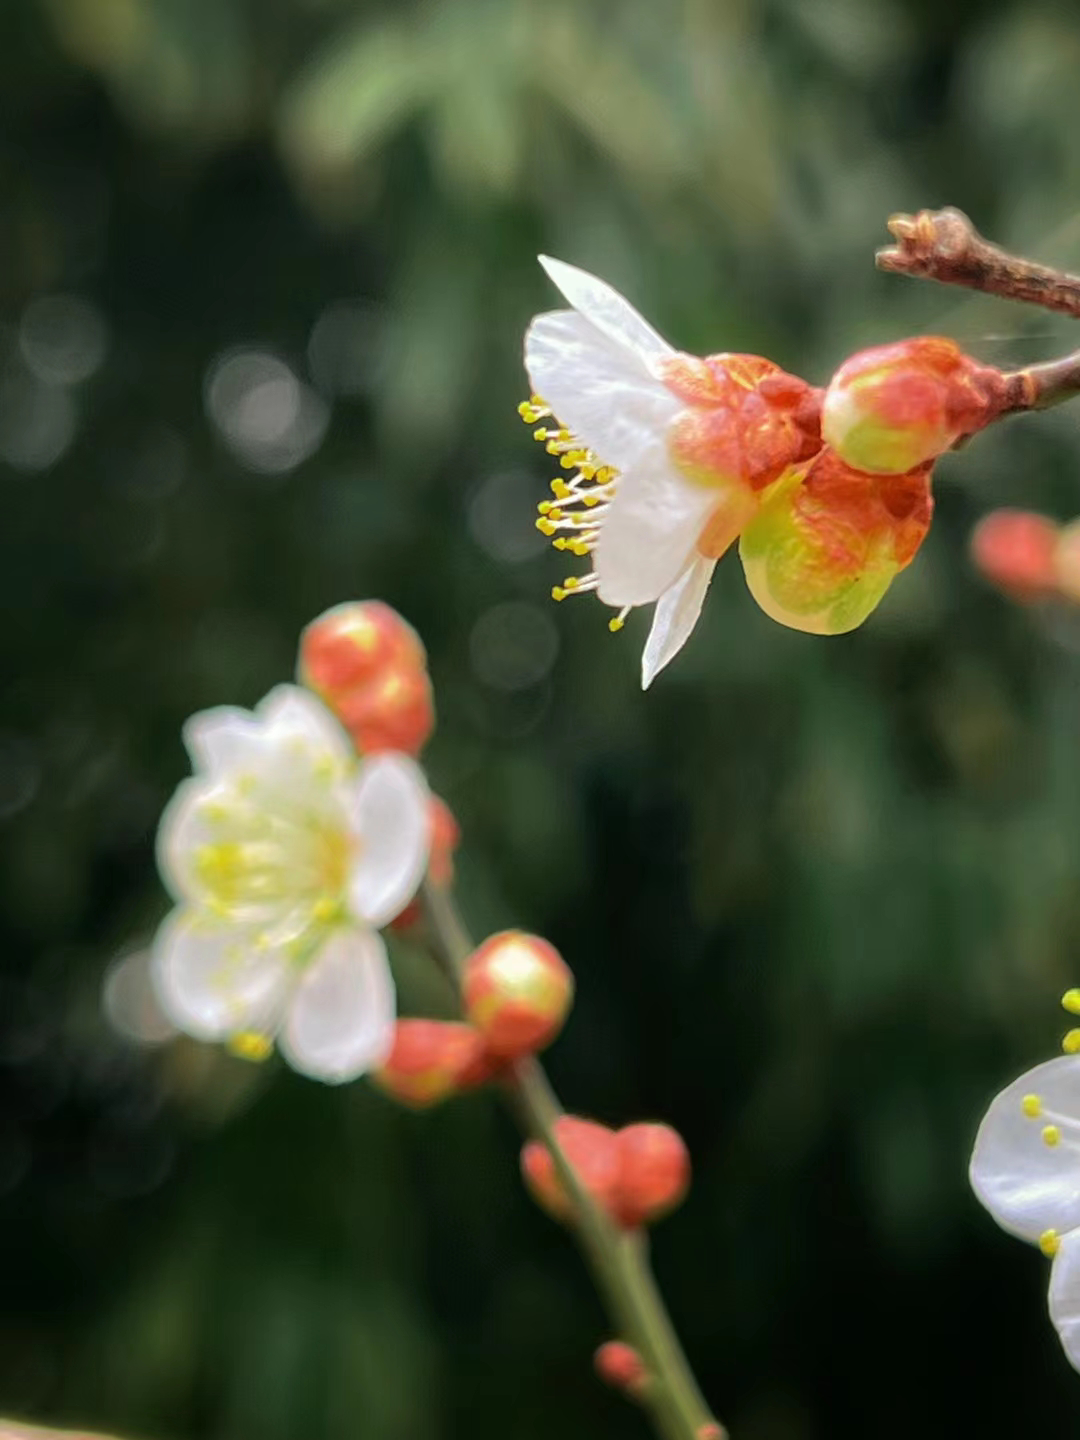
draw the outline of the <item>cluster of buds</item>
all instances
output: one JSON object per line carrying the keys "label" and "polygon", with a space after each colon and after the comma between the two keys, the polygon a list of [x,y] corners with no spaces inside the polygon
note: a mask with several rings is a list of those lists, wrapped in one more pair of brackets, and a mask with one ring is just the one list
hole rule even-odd
{"label": "cluster of buds", "polygon": [[375,1078],[388,1094],[415,1108],[426,1107],[495,1079],[514,1061],[545,1048],[561,1030],[574,996],[573,975],[560,955],[546,940],[514,930],[491,935],[467,959],[461,979],[465,1024],[428,1020],[399,1020],[394,1047]]}
{"label": "cluster of buds", "polygon": [[1023,604],[1057,599],[1080,604],[1080,521],[1073,521],[1063,526],[1038,513],[1001,508],[988,514],[974,530],[971,541],[973,562],[983,575],[1012,599]]}
{"label": "cluster of buds", "polygon": [[365,755],[391,750],[417,756],[429,738],[435,723],[433,699],[424,646],[415,630],[391,607],[379,601],[349,602],[327,611],[305,629],[301,641],[298,679],[324,702],[350,734],[358,751]]}
{"label": "cluster of buds", "polygon": [[591,558],[594,569],[554,587],[555,599],[590,592],[618,611],[610,626],[619,629],[632,606],[656,604],[641,670],[646,687],[684,644],[697,620],[716,562],[736,540],[749,588],[762,610],[784,625],[810,633],[839,634],[861,625],[920,547],[932,519],[931,472],[934,461],[999,416],[1012,401],[1009,377],[972,359],[948,338],[917,337],[859,352],[843,364],[821,390],[758,356],[723,353],[700,358],[675,351],[617,292],[603,282],[559,261],[541,261],[573,308],[536,316],[526,335],[525,360],[534,394],[520,409],[567,475],[552,482],[554,498],[541,503],[538,526],[560,550]]}
{"label": "cluster of buds", "polygon": [[[630,1230],[656,1222],[679,1205],[690,1187],[690,1159],[684,1142],[675,1130],[663,1123],[639,1122],[617,1131],[596,1122],[569,1115],[560,1117],[554,1127],[554,1137],[563,1158],[583,1188],[617,1225]],[[555,1158],[543,1141],[529,1141],[522,1150],[522,1171],[528,1188],[539,1205],[555,1218],[566,1223],[574,1218],[574,1203],[561,1180]]]}

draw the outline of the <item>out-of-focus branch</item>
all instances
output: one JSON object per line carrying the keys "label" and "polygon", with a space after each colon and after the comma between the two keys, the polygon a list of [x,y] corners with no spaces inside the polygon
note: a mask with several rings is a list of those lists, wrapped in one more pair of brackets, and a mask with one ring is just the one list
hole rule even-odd
{"label": "out-of-focus branch", "polygon": [[954,207],[935,211],[923,210],[914,215],[895,214],[886,222],[897,243],[879,250],[875,258],[879,269],[959,286],[1031,304],[1080,318],[1080,277],[1011,254],[983,238],[966,215]]}
{"label": "out-of-focus branch", "polygon": [[[712,1416],[697,1385],[658,1290],[648,1262],[645,1237],[638,1231],[623,1231],[589,1193],[559,1143],[555,1125],[564,1112],[539,1062],[532,1057],[512,1063],[505,1085],[510,1104],[527,1135],[542,1142],[551,1155],[561,1185],[573,1201],[575,1233],[610,1315],[625,1339],[640,1354],[649,1378],[639,1397],[663,1440],[728,1440],[727,1432]],[[459,982],[464,963],[474,948],[450,894],[429,881],[422,886],[421,899],[439,961],[454,980]]]}

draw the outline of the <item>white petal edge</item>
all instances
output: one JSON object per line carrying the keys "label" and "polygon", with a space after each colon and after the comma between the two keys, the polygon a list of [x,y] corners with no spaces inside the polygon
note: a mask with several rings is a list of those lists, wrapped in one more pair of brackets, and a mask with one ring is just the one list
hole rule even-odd
{"label": "white petal edge", "polygon": [[244,1029],[272,1033],[277,1027],[288,986],[288,963],[280,951],[257,948],[253,931],[218,923],[182,906],[171,913],[160,926],[152,948],[151,973],[157,997],[167,1017],[180,1029],[201,1039],[221,1039]]}
{"label": "white petal edge", "polygon": [[199,778],[185,781],[179,785],[161,815],[156,838],[156,856],[159,873],[165,886],[174,898],[180,900],[197,900],[199,893],[195,875],[194,856],[200,845],[212,842],[213,838],[199,812],[215,788],[214,782]]}
{"label": "white petal edge", "polygon": [[525,335],[525,365],[533,392],[541,397],[565,427],[596,453],[600,461],[622,471],[633,465],[644,447],[665,436],[671,422],[683,407],[671,391],[648,371],[637,352],[613,342],[581,315],[572,311],[557,311],[536,316]]}
{"label": "white petal edge", "polygon": [[292,685],[280,685],[271,690],[256,707],[255,716],[265,727],[268,744],[275,747],[290,740],[301,740],[342,763],[348,763],[355,755],[349,736],[326,705],[305,689]]}
{"label": "white petal edge", "polygon": [[686,480],[673,464],[664,441],[658,437],[643,448],[636,462],[620,476],[614,502],[603,521],[594,556],[599,598],[607,604],[618,607],[656,602],[679,578],[696,557],[698,540],[717,499],[716,492]]}
{"label": "white petal edge", "polygon": [[541,254],[537,259],[551,280],[574,308],[610,339],[633,350],[646,359],[656,359],[673,353],[673,349],[624,297],[606,282],[580,268]]}
{"label": "white petal edge", "polygon": [[335,1084],[351,1080],[383,1063],[392,1046],[396,1008],[395,991],[384,944],[375,931],[363,926],[335,930],[300,978],[292,996],[280,1041],[283,1055],[295,1069],[311,1077]]}
{"label": "white petal edge", "polygon": [[1034,1243],[1049,1228],[1064,1234],[1080,1227],[1080,1153],[1070,1145],[1047,1146],[1040,1135],[1047,1119],[1027,1117],[1022,1104],[1025,1095],[1040,1095],[1045,1110],[1080,1119],[1080,1056],[1063,1056],[1050,1060],[1025,1073],[994,1098],[978,1130],[969,1171],[970,1181],[977,1197],[1003,1229]]}
{"label": "white petal edge", "polygon": [[246,765],[253,753],[258,753],[262,740],[263,730],[256,717],[250,711],[230,706],[221,706],[193,714],[185,723],[182,731],[183,739],[195,769],[216,776]]}
{"label": "white petal edge", "polygon": [[699,556],[670,588],[662,594],[657,603],[652,624],[642,657],[642,690],[647,689],[660,671],[670,662],[686,642],[698,619],[717,561]]}
{"label": "white petal edge", "polygon": [[396,917],[413,897],[426,871],[430,847],[430,793],[420,767],[404,755],[382,754],[364,762],[356,781],[349,813],[350,828],[355,838],[356,854],[349,871],[348,890],[350,910],[355,917],[378,927]]}
{"label": "white petal edge", "polygon": [[1049,1289],[1049,1308],[1052,1321],[1071,1364],[1080,1371],[1080,1231],[1075,1231],[1062,1237],[1052,1265]]}

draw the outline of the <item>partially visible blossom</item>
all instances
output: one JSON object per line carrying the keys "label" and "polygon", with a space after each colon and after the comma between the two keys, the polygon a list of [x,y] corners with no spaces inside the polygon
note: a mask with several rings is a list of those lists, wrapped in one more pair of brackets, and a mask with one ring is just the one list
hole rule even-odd
{"label": "partially visible blossom", "polygon": [[911,563],[929,528],[933,511],[930,464],[900,475],[874,475],[852,469],[827,447],[810,464],[790,470],[765,496],[758,515],[747,525],[740,540],[740,553],[749,590],[765,613],[784,625],[813,634],[839,634],[859,627],[879,603],[898,572]]}
{"label": "partially visible blossom", "polygon": [[555,598],[591,592],[619,612],[609,624],[616,630],[634,605],[657,605],[642,662],[643,688],[674,657],[694,628],[715,564],[757,512],[762,492],[791,466],[812,457],[820,447],[820,391],[758,356],[721,354],[702,359],[677,352],[615,290],[597,278],[562,262],[541,257],[543,267],[574,308],[536,316],[525,337],[525,363],[535,395],[520,408],[529,424],[545,421],[535,433],[568,474],[553,483],[554,500],[541,505],[538,525],[564,551],[593,558],[595,569],[584,576],[571,576],[553,591]]}
{"label": "partially visible blossom", "polygon": [[1059,583],[1057,558],[1061,528],[1045,516],[1020,510],[998,509],[985,516],[976,527],[971,538],[971,558],[984,576],[1014,599],[1025,601],[1037,600],[1054,592]]}
{"label": "partially visible blossom", "polygon": [[323,705],[303,689],[281,685],[250,712],[225,706],[193,716],[183,733],[196,775],[180,786],[161,819],[157,853],[163,879],[179,904],[159,930],[153,953],[154,978],[165,1010],[175,1025],[202,1039],[226,1041],[240,1053],[258,1059],[278,1043],[292,1067],[324,1081],[346,1081],[382,1063],[393,1042],[395,999],[385,948],[378,932],[412,897],[427,865],[429,839],[428,792],[419,768],[405,756],[387,754],[358,763],[350,740]]}
{"label": "partially visible blossom", "polygon": [[372,1077],[376,1084],[395,1099],[414,1108],[429,1108],[461,1090],[474,1087],[462,1078],[472,1076],[484,1055],[484,1041],[477,1031],[467,1024],[427,1019],[403,1019],[396,1023],[391,1051]]}
{"label": "partially visible blossom", "polygon": [[505,931],[490,937],[475,950],[466,962],[463,979],[463,993],[467,1017],[484,1037],[490,1053],[508,1059],[532,1053],[549,1043],[561,1028],[572,1001],[574,990],[573,975],[555,948],[542,938],[517,931]]}
{"label": "partially visible blossom", "polygon": [[[976,1195],[1003,1229],[1040,1247],[1052,1260],[1049,1291],[1049,1311],[1070,1362],[1080,1370],[1080,1053],[1080,1029],[1065,1036],[1065,1055],[1036,1066],[1016,1080],[994,1099],[978,1130],[969,1176]],[[1065,995],[1063,1005],[1073,1014],[1080,1013],[1080,990]]]}
{"label": "partially visible blossom", "polygon": [[[565,1114],[555,1122],[554,1133],[559,1146],[582,1185],[599,1205],[610,1214],[615,1215],[620,1171],[620,1160],[615,1132],[601,1124]],[[542,1142],[530,1141],[523,1148],[521,1162],[524,1179],[533,1198],[555,1218],[565,1221],[573,1215],[573,1202],[560,1181],[552,1154]]]}
{"label": "partially visible blossom", "polygon": [[621,1224],[631,1228],[656,1221],[678,1206],[686,1195],[690,1182],[690,1157],[682,1137],[669,1125],[652,1122],[640,1122],[628,1126],[617,1132],[620,1173],[616,1205]]}
{"label": "partially visible blossom", "polygon": [[416,755],[430,737],[435,721],[431,683],[427,671],[425,650],[415,630],[393,609],[381,601],[347,602],[325,612],[305,628],[301,640],[298,674],[302,684],[313,690],[335,714],[362,753],[371,754],[389,750]]}
{"label": "partially visible blossom", "polygon": [[899,475],[931,461],[988,423],[998,413],[1004,399],[1005,379],[1000,371],[977,363],[949,338],[920,336],[864,350],[849,358],[836,372],[825,392],[822,413],[822,438],[847,464],[864,472]]}

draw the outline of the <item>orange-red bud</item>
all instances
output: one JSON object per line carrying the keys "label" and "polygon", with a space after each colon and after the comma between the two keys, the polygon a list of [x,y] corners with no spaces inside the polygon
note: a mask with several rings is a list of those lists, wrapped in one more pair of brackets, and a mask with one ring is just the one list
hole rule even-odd
{"label": "orange-red bud", "polygon": [[485,1051],[483,1039],[473,1028],[465,1024],[427,1019],[406,1019],[397,1021],[392,1050],[384,1064],[372,1076],[376,1084],[395,1099],[414,1108],[427,1108],[463,1089],[474,1088],[473,1072]]}
{"label": "orange-red bud", "polygon": [[[620,1156],[615,1132],[600,1124],[571,1116],[562,1116],[554,1124],[555,1137],[568,1162],[589,1194],[610,1214],[614,1214],[620,1176]],[[568,1220],[573,1212],[573,1204],[558,1178],[552,1155],[542,1142],[532,1140],[524,1146],[521,1158],[522,1173],[528,1189],[537,1203],[557,1219]]]}
{"label": "orange-red bud", "polygon": [[992,582],[1017,599],[1030,600],[1051,593],[1057,586],[1057,556],[1060,528],[1044,516],[1019,510],[999,509],[985,516],[976,527],[971,537],[971,554],[977,568]]}
{"label": "orange-red bud", "polygon": [[625,1127],[616,1134],[619,1159],[619,1182],[616,1201],[617,1214],[622,1224],[630,1228],[653,1222],[677,1207],[687,1193],[690,1181],[690,1159],[685,1143],[677,1132],[667,1124],[642,1122]]}
{"label": "orange-red bud", "polygon": [[573,998],[574,984],[572,974],[556,950],[544,939],[518,931],[505,931],[491,937],[476,949],[465,964],[463,991],[467,1018],[483,1035],[490,1051],[507,1059],[537,1051],[551,1041],[561,1027]]}
{"label": "orange-red bud", "polygon": [[972,434],[994,417],[1004,400],[1005,380],[1000,371],[978,364],[952,340],[925,335],[865,350],[849,358],[835,373],[825,393],[822,414],[822,434],[826,443],[850,466],[869,473],[896,474],[907,472],[952,448],[960,438]]}
{"label": "orange-red bud", "polygon": [[434,707],[424,648],[414,629],[395,611],[381,601],[351,602],[330,609],[306,627],[300,642],[299,679],[321,697],[350,733],[359,750],[368,754],[391,749],[417,754],[434,728]]}
{"label": "orange-red bud", "polygon": [[634,1396],[642,1389],[649,1376],[639,1352],[625,1342],[612,1340],[601,1345],[594,1354],[594,1368],[599,1378],[611,1387]]}

